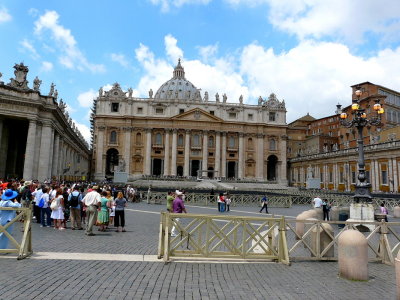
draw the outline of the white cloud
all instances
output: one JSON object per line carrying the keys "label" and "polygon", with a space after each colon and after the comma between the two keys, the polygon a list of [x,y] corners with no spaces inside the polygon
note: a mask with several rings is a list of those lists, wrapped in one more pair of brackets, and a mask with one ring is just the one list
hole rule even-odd
{"label": "white cloud", "polygon": [[91,136],[90,132],[90,128],[84,124],[80,123],[75,120],[73,120],[73,121],[80,132],[88,144],[90,145],[90,140]]}
{"label": "white cloud", "polygon": [[149,0],[152,4],[156,5],[160,5],[163,12],[167,12],[170,10],[171,6],[174,7],[178,8],[184,5],[189,4],[205,5],[212,1],[213,0]]}
{"label": "white cloud", "polygon": [[93,99],[94,99],[98,96],[98,92],[92,89],[91,89],[87,91],[79,94],[77,98],[78,101],[81,107],[83,107],[90,108],[93,104]]}
{"label": "white cloud", "polygon": [[124,54],[111,53],[111,60],[118,63],[122,66],[126,68],[130,67],[129,66],[129,63],[127,59]]}
{"label": "white cloud", "polygon": [[0,10],[0,23],[4,23],[12,20],[12,16],[8,13],[8,11],[5,7],[1,7]]}
{"label": "white cloud", "polygon": [[27,39],[23,39],[20,43],[22,47],[30,53],[33,59],[37,60],[40,56],[37,52],[35,48],[32,43],[28,40]]}
{"label": "white cloud", "polygon": [[70,115],[78,110],[76,110],[76,109],[72,107],[68,104],[66,104],[66,108],[65,108],[69,114]]}
{"label": "white cloud", "polygon": [[43,72],[49,72],[53,69],[53,65],[52,63],[47,61],[43,61],[40,69],[42,73]]}
{"label": "white cloud", "polygon": [[177,60],[183,58],[183,51],[178,47],[177,46],[177,39],[172,36],[173,35],[168,34],[164,39],[166,49],[166,53],[171,62],[175,64],[179,61]]}
{"label": "white cloud", "polygon": [[218,44],[214,44],[216,45],[210,45],[202,47],[201,46],[197,47],[199,51],[199,54],[204,62],[206,62],[206,63],[214,59],[218,51]]}
{"label": "white cloud", "polygon": [[56,43],[60,54],[59,58],[59,62],[67,68],[70,69],[77,69],[81,71],[88,70],[94,73],[104,72],[105,68],[104,65],[90,63],[78,47],[75,39],[70,30],[59,24],[59,14],[55,11],[48,11],[40,17],[35,23],[35,34],[42,36],[47,32],[50,32],[50,36]]}

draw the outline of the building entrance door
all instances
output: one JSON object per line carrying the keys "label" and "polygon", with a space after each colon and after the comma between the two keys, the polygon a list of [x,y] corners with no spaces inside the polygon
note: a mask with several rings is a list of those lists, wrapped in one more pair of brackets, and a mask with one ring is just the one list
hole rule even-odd
{"label": "building entrance door", "polygon": [[200,160],[192,160],[191,163],[191,173],[190,171],[191,176],[196,177],[197,175],[197,173],[200,168]]}
{"label": "building entrance door", "polygon": [[229,161],[227,165],[227,172],[228,178],[236,178],[236,162],[232,161]]}
{"label": "building entrance door", "polygon": [[153,159],[153,166],[152,175],[159,176],[161,175],[162,167],[162,160],[160,159]]}

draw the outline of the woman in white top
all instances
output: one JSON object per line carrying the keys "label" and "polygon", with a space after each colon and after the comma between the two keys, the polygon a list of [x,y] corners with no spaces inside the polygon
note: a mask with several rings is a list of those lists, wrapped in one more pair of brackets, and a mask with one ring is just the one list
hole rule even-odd
{"label": "woman in white top", "polygon": [[[62,194],[63,193],[61,188],[58,188],[56,192],[56,196],[55,197],[52,201],[51,207],[52,209],[51,218],[54,219],[54,228],[56,229],[63,230],[66,229],[62,227],[62,220],[64,220],[64,215],[63,211],[64,207],[64,200]],[[53,204],[54,200],[56,204]]]}

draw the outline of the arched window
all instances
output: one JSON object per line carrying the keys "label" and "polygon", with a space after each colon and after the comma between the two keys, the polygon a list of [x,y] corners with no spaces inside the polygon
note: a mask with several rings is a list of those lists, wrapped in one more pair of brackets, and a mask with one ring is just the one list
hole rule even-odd
{"label": "arched window", "polygon": [[178,146],[183,146],[184,145],[184,141],[183,136],[181,133],[178,137]]}
{"label": "arched window", "polygon": [[214,137],[213,136],[209,136],[208,141],[208,147],[213,148],[214,146]]}
{"label": "arched window", "polygon": [[110,136],[110,143],[112,144],[116,144],[117,142],[117,135],[116,131],[111,131]]}
{"label": "arched window", "polygon": [[269,142],[269,147],[270,145],[269,150],[276,150],[276,141],[273,139],[272,138]]}
{"label": "arched window", "polygon": [[200,146],[200,138],[198,134],[195,134],[193,137],[193,146]]}
{"label": "arched window", "polygon": [[162,145],[162,135],[159,133],[157,133],[155,139],[156,137],[156,145]]}
{"label": "arched window", "polygon": [[230,148],[234,148],[235,146],[235,140],[234,136],[230,136],[229,139],[228,147]]}
{"label": "arched window", "polygon": [[136,136],[136,144],[142,144],[142,137],[141,133],[137,133]]}
{"label": "arched window", "polygon": [[248,141],[248,149],[253,149],[253,142],[252,138],[249,138]]}

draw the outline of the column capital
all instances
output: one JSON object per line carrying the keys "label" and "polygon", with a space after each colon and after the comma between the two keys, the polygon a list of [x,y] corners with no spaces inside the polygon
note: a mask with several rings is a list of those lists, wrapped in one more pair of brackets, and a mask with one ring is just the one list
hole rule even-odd
{"label": "column capital", "polygon": [[106,126],[100,125],[101,126],[97,126],[97,129],[101,131],[104,131],[106,128]]}
{"label": "column capital", "polygon": [[243,138],[245,135],[244,133],[240,132],[239,133],[239,137]]}
{"label": "column capital", "polygon": [[202,131],[203,135],[207,135],[211,132],[208,130],[204,130]]}
{"label": "column capital", "polygon": [[257,133],[256,136],[258,138],[264,138],[266,135],[263,133]]}
{"label": "column capital", "polygon": [[186,134],[190,134],[191,133],[191,129],[186,129],[185,132]]}
{"label": "column capital", "polygon": [[165,132],[169,134],[173,131],[172,130],[171,128],[165,128]]}
{"label": "column capital", "polygon": [[178,130],[177,128],[173,128],[172,130],[173,134],[177,134]]}
{"label": "column capital", "polygon": [[226,131],[222,131],[220,132],[224,138],[225,137],[227,136],[227,132]]}
{"label": "column capital", "polygon": [[125,132],[131,132],[133,128],[134,127],[128,127],[130,126],[126,127],[122,127],[122,130]]}
{"label": "column capital", "polygon": [[151,133],[152,132],[152,128],[146,128],[143,130],[147,133]]}

